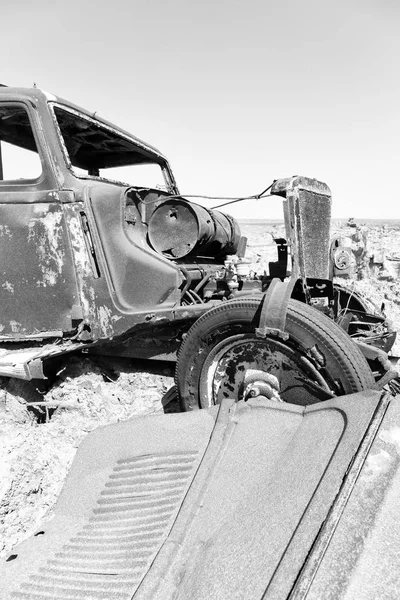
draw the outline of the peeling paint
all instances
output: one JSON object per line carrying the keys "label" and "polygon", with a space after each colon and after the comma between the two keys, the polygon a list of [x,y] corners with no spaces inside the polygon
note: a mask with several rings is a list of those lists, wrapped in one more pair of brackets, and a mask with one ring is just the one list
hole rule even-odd
{"label": "peeling paint", "polygon": [[11,331],[14,333],[24,333],[24,331],[25,331],[20,323],[16,321],[12,320],[10,323]]}
{"label": "peeling paint", "polygon": [[369,454],[367,458],[362,476],[362,479],[365,483],[372,480],[387,473],[390,469],[394,460],[390,453],[383,449],[380,449],[377,453],[373,454]]}
{"label": "peeling paint", "polygon": [[2,286],[3,289],[10,292],[10,293],[14,293],[14,285],[10,282],[7,281],[3,283]]}
{"label": "peeling paint", "polygon": [[391,427],[393,428],[383,430],[379,434],[379,438],[386,443],[393,444],[396,450],[397,454],[400,454],[400,427]]}
{"label": "peeling paint", "polygon": [[91,267],[83,237],[81,225],[78,216],[74,215],[68,219],[68,227],[71,240],[71,244],[74,254],[75,265],[77,270],[82,277],[86,277],[91,275]]}
{"label": "peeling paint", "polygon": [[79,213],[82,207],[79,205],[75,207],[66,207],[65,212],[76,274],[79,293],[79,298],[83,313],[83,317],[86,322],[91,324],[95,322],[96,316],[95,307],[96,293],[92,285],[88,283],[92,281],[93,274],[85,242]]}
{"label": "peeling paint", "polygon": [[12,238],[12,234],[13,235],[10,229],[7,225],[1,224],[0,227],[0,236],[5,236],[11,238]]}
{"label": "peeling paint", "polygon": [[108,307],[100,306],[97,311],[99,321],[102,333],[106,337],[112,335],[113,331],[111,315],[111,311]]}
{"label": "peeling paint", "polygon": [[48,206],[47,208],[46,204],[38,203],[33,206],[33,211],[35,214],[39,214],[45,216],[48,210]]}
{"label": "peeling paint", "polygon": [[90,313],[90,307],[89,302],[85,295],[82,292],[81,295],[81,303],[83,315],[87,318]]}
{"label": "peeling paint", "polygon": [[60,211],[50,211],[47,209],[45,216],[31,219],[28,226],[28,242],[34,243],[42,278],[37,280],[37,287],[55,286],[59,277],[62,273],[63,269],[65,253],[62,245],[63,239],[62,223],[63,213]]}
{"label": "peeling paint", "polygon": [[48,197],[50,201],[53,200],[57,201],[58,203],[60,200],[60,199],[59,195],[57,191],[52,191],[48,193]]}

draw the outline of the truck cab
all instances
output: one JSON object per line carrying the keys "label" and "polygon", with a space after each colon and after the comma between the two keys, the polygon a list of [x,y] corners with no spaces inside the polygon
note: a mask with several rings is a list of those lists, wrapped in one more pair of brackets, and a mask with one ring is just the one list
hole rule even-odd
{"label": "truck cab", "polygon": [[[21,89],[2,86],[0,90],[0,258],[2,277],[0,292],[0,343],[17,348],[16,344],[55,342],[63,347],[108,341],[139,328],[181,321],[189,322],[206,310],[208,302],[231,294],[230,286],[215,282],[226,277],[220,271],[228,254],[235,254],[240,240],[239,226],[234,219],[217,211],[209,211],[180,197],[169,163],[158,150],[93,114],[53,95],[38,89]],[[260,283],[251,285],[261,290]]]}

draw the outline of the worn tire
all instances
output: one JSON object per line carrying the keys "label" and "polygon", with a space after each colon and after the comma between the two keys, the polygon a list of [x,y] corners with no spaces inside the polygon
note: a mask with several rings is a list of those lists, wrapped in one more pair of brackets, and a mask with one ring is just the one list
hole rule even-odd
{"label": "worn tire", "polygon": [[[178,355],[175,378],[182,410],[194,410],[212,405],[215,401],[200,397],[199,386],[207,365],[207,358],[218,345],[225,345],[225,340],[242,338],[253,339],[255,346],[265,344],[272,356],[276,348],[285,355],[286,350],[293,356],[299,356],[299,366],[305,362],[312,367],[307,374],[314,369],[323,380],[333,395],[342,395],[358,392],[372,387],[374,383],[373,375],[364,357],[348,335],[337,325],[326,316],[314,308],[295,300],[289,300],[285,330],[289,335],[289,339],[283,342],[271,337],[261,341],[254,335],[259,322],[260,299],[244,299],[226,302],[208,311],[193,324],[182,343]],[[291,395],[282,400],[293,402]],[[315,361],[314,355],[321,358]],[[303,369],[302,377],[307,372]]]}

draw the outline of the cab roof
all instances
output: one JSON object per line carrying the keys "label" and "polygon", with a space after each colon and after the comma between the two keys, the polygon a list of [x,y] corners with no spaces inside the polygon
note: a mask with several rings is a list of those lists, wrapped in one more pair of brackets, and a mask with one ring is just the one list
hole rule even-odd
{"label": "cab roof", "polygon": [[8,99],[9,96],[10,99],[24,101],[36,104],[39,103],[55,103],[71,111],[77,112],[96,121],[100,124],[112,129],[120,133],[124,136],[128,136],[140,146],[145,148],[156,155],[161,159],[167,161],[166,157],[156,148],[138,138],[129,132],[106,120],[101,117],[95,112],[91,112],[71,102],[37,87],[30,88],[10,87],[0,83],[0,99]]}

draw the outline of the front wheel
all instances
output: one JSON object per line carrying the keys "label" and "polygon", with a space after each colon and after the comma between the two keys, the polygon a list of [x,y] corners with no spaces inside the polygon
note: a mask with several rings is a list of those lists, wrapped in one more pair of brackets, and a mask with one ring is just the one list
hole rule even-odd
{"label": "front wheel", "polygon": [[316,309],[295,300],[289,300],[285,330],[289,337],[286,341],[274,336],[256,337],[255,330],[259,324],[260,299],[244,299],[227,302],[207,312],[195,322],[189,331],[179,350],[175,377],[182,410],[191,410],[208,407],[221,402],[223,398],[244,399],[246,373],[262,371],[279,381],[279,395],[283,401],[302,405],[306,405],[336,396],[358,392],[374,386],[374,378],[366,360],[347,334],[336,324]]}

